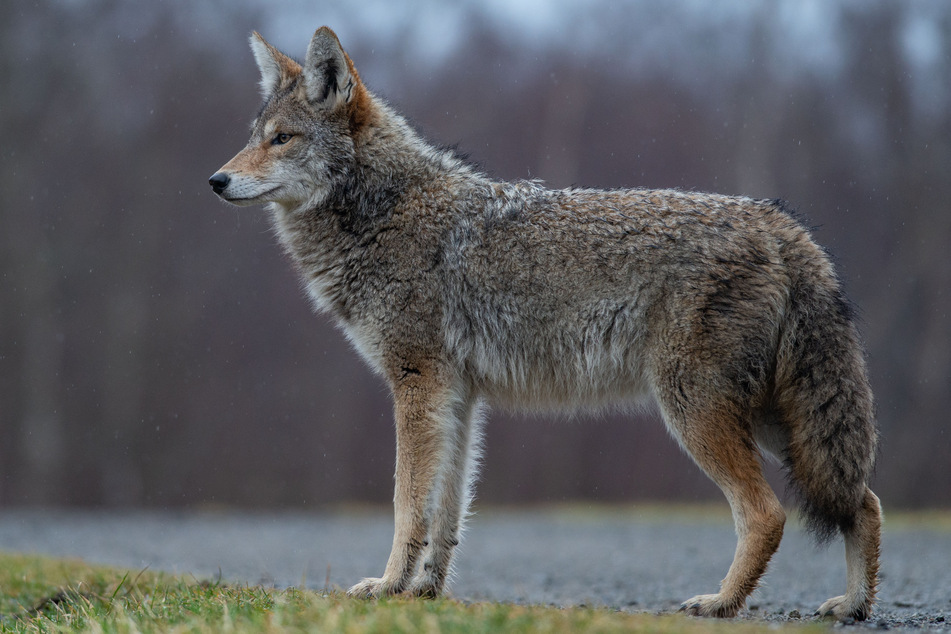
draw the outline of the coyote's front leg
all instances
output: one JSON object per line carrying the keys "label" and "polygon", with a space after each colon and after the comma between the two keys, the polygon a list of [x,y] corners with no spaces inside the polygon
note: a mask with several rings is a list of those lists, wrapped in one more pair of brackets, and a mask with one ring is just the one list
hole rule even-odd
{"label": "coyote's front leg", "polygon": [[350,588],[348,595],[369,598],[398,594],[408,589],[415,575],[420,553],[427,544],[431,520],[431,507],[447,431],[447,425],[451,425],[450,387],[435,372],[424,368],[403,366],[393,382],[394,388],[397,455],[396,462],[394,504],[395,526],[393,545],[383,576],[379,578],[367,578]]}
{"label": "coyote's front leg", "polygon": [[451,410],[451,418],[446,421],[445,447],[441,453],[444,461],[440,468],[438,488],[435,492],[428,548],[423,553],[422,568],[408,591],[417,596],[433,598],[440,595],[445,587],[451,569],[454,552],[461,536],[462,526],[472,494],[471,487],[479,454],[481,417],[477,400],[471,393],[466,392],[453,399]]}

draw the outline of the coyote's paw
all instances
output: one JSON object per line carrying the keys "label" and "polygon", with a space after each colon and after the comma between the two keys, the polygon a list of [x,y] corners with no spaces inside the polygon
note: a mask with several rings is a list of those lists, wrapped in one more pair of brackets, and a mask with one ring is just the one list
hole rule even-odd
{"label": "coyote's paw", "polygon": [[699,595],[687,600],[680,606],[679,611],[691,616],[723,618],[730,618],[736,616],[740,606],[733,603],[725,603],[719,594],[712,594],[710,595]]}
{"label": "coyote's paw", "polygon": [[434,574],[430,570],[415,578],[409,588],[406,589],[406,593],[422,599],[434,599],[442,594],[443,589],[446,584],[446,577]]}
{"label": "coyote's paw", "polygon": [[429,599],[433,599],[441,595],[441,588],[436,583],[429,579],[421,579],[414,582],[411,587],[407,589],[407,593],[420,598]]}
{"label": "coyote's paw", "polygon": [[383,578],[365,578],[350,588],[346,593],[351,597],[368,599],[377,598],[399,594],[403,589]]}
{"label": "coyote's paw", "polygon": [[838,596],[825,601],[820,607],[816,613],[819,617],[825,617],[834,618],[840,621],[845,621],[851,619],[858,621],[864,621],[870,616],[871,606],[867,601],[856,605],[850,605],[845,596]]}

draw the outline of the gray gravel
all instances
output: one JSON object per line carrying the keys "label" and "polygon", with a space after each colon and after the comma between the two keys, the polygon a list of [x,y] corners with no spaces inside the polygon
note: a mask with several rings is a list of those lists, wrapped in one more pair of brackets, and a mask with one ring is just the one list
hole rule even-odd
{"label": "gray gravel", "polygon": [[[451,595],[459,599],[540,604],[604,606],[627,611],[667,612],[675,610],[681,601],[696,594],[714,592],[731,560],[736,541],[728,518],[597,510],[484,511],[472,518],[460,551]],[[380,574],[391,542],[392,521],[388,511],[364,510],[329,513],[209,513],[47,511],[0,509],[0,546],[2,550],[79,557],[91,562],[188,574],[201,579],[221,576],[228,582],[344,589],[361,577]],[[885,534],[880,600],[875,616],[861,628],[951,630],[951,532],[910,526],[888,527]],[[822,601],[845,590],[844,554],[841,542],[818,550],[792,521],[765,578],[741,618],[767,621],[808,619]]]}

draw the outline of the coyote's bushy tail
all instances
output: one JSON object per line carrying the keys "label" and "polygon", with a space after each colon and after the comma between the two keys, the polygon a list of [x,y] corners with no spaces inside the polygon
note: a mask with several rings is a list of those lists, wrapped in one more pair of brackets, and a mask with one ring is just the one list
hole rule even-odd
{"label": "coyote's bushy tail", "polygon": [[872,392],[868,381],[865,362],[851,307],[845,299],[827,256],[805,235],[788,256],[792,280],[789,305],[779,343],[776,381],[778,405],[789,431],[786,465],[791,486],[799,493],[805,524],[820,542],[828,541],[839,531],[846,533],[852,530],[855,517],[862,504],[873,466],[877,441]]}

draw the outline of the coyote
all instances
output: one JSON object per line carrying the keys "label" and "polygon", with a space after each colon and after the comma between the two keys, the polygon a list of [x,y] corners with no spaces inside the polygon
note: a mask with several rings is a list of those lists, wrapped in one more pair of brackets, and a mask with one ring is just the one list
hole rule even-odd
{"label": "coyote", "polygon": [[868,486],[877,440],[872,398],[859,336],[830,259],[781,202],[674,190],[550,190],[535,182],[494,182],[449,151],[430,146],[396,112],[366,88],[335,34],[324,26],[314,34],[302,65],[280,52],[254,32],[249,41],[260,72],[264,104],[253,123],[249,144],[208,180],[217,196],[236,205],[267,204],[279,239],[298,268],[316,308],[330,313],[366,362],[387,381],[394,399],[396,435],[395,532],[383,577],[363,579],[348,591],[359,598],[403,594],[434,598],[444,590],[469,503],[479,456],[483,402],[540,409],[589,409],[653,398],[671,435],[728,497],[739,538],[734,560],[717,593],[686,599],[680,610],[692,615],[734,617],[758,583],[782,537],[786,514],[760,468],[765,453],[781,460],[800,499],[805,520],[820,541],[844,534],[847,569],[847,592],[822,604],[818,613],[843,619],[867,619],[875,599],[879,563],[881,506]]}

